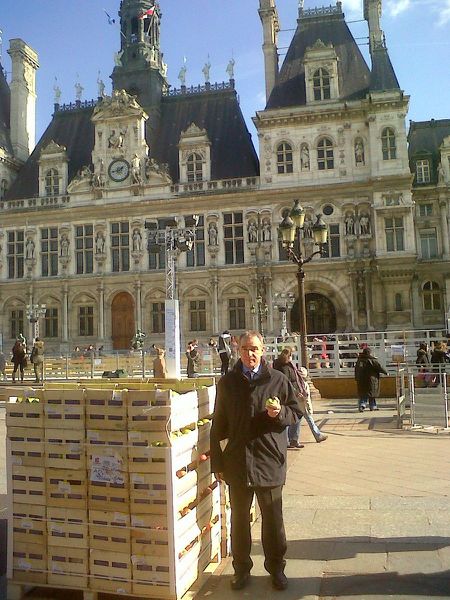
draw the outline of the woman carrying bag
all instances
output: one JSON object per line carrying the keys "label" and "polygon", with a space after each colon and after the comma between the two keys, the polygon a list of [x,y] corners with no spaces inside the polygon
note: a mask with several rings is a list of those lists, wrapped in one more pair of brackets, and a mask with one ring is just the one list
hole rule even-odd
{"label": "woman carrying bag", "polygon": [[[289,348],[284,348],[273,364],[273,368],[278,370],[285,374],[295,389],[300,408],[307,423],[317,443],[319,443],[326,440],[328,436],[320,431],[313,418],[313,410],[309,385],[306,379],[307,375],[307,371],[305,367],[296,368],[292,361],[292,350]],[[288,440],[289,448],[294,449],[304,447],[299,443],[300,425],[300,421],[288,427]]]}

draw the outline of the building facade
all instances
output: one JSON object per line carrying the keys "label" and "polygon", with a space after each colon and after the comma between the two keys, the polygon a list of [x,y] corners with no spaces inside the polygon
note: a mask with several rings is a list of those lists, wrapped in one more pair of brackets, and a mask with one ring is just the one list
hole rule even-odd
{"label": "building facade", "polygon": [[[450,296],[448,207],[450,175],[450,127],[448,122],[411,123],[408,148],[406,121],[409,99],[401,89],[390,60],[380,22],[381,0],[365,0],[364,7],[369,32],[371,63],[368,67],[345,21],[340,2],[331,7],[299,11],[298,25],[283,64],[279,69],[277,48],[278,18],[275,0],[260,0],[266,80],[267,106],[253,117],[259,140],[259,160],[239,106],[231,61],[226,83],[212,84],[206,71],[204,85],[188,88],[180,71],[180,89],[169,88],[160,45],[160,11],[156,3],[152,19],[139,17],[154,4],[152,0],[122,0],[120,7],[121,33],[112,76],[113,96],[105,96],[101,80],[96,101],[84,102],[79,93],[73,104],[62,105],[55,89],[55,113],[45,133],[34,147],[34,82],[38,61],[36,53],[20,40],[11,40],[12,78],[10,85],[0,73],[0,328],[6,348],[20,332],[31,335],[25,307],[34,303],[47,305],[40,331],[50,349],[63,352],[77,345],[99,344],[108,349],[127,349],[137,328],[146,332],[152,343],[164,340],[164,301],[166,297],[166,254],[161,239],[167,226],[187,227],[197,215],[194,246],[177,258],[177,282],[183,337],[207,340],[226,328],[234,332],[263,325],[265,333],[277,335],[283,325],[278,299],[282,294],[297,295],[296,269],[279,243],[277,227],[297,197],[307,212],[302,243],[305,254],[314,251],[311,224],[320,212],[330,228],[326,254],[305,266],[309,333],[444,327]],[[299,330],[297,300],[288,312],[288,329]]]}

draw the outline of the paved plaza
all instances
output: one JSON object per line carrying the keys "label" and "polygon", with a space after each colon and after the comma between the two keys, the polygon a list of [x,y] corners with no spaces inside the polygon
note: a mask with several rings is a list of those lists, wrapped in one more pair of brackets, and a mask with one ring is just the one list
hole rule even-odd
{"label": "paved plaza", "polygon": [[[306,427],[302,426],[303,449],[289,452],[288,479],[284,494],[285,518],[289,543],[286,572],[291,582],[286,592],[273,591],[264,568],[259,536],[259,520],[254,527],[253,559],[255,564],[250,585],[242,591],[232,592],[228,586],[232,570],[230,561],[225,561],[206,582],[197,597],[201,599],[228,600],[234,597],[260,600],[279,597],[286,600],[377,599],[405,599],[448,598],[450,594],[450,437],[448,433],[429,430],[417,432],[396,430],[394,400],[380,401],[380,412],[357,413],[354,401],[324,400],[316,404],[316,418],[330,438],[324,443],[317,445]],[[57,596],[47,593],[36,597],[52,600]],[[3,469],[0,476],[0,492],[4,484]],[[4,427],[3,414],[0,418],[0,428]],[[65,594],[64,600],[78,597]]]}

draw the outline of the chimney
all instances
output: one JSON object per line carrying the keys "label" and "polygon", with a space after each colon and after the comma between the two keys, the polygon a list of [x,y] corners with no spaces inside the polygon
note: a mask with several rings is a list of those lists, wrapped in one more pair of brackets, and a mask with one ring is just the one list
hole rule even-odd
{"label": "chimney", "polygon": [[265,65],[266,99],[267,101],[277,81],[279,65],[278,64],[278,51],[277,47],[278,33],[280,29],[277,9],[275,4],[275,0],[260,0],[260,6],[259,13],[263,27],[263,35],[264,37],[263,46]]}
{"label": "chimney", "polygon": [[384,47],[384,36],[380,23],[382,12],[382,0],[364,0],[364,18],[368,23],[369,31],[370,49],[371,55],[377,47]]}
{"label": "chimney", "polygon": [[12,63],[12,78],[10,86],[11,96],[10,127],[12,145],[15,158],[22,161],[26,160],[34,148],[35,144],[36,114],[36,90],[35,85],[36,71],[39,67],[37,53],[21,39],[11,39],[8,53],[11,57]]}

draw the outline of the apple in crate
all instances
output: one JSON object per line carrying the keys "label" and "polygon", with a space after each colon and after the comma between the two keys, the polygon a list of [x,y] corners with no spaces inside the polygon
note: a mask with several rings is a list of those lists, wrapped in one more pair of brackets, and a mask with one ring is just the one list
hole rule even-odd
{"label": "apple in crate", "polygon": [[176,471],[176,475],[179,479],[180,478],[184,477],[187,473],[188,472],[184,469],[181,469]]}

